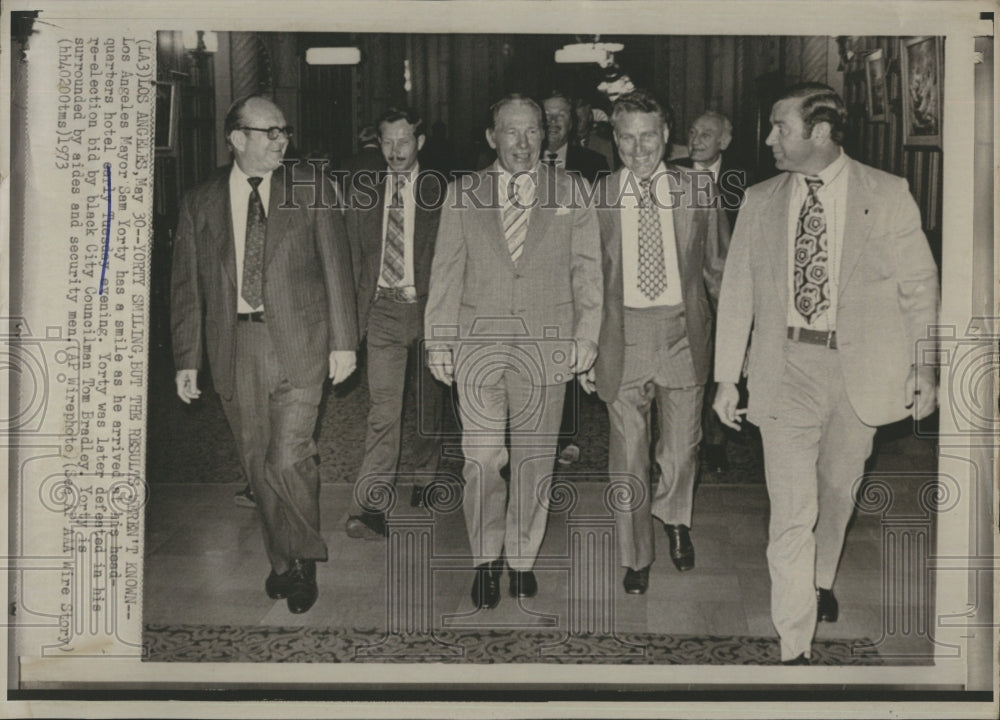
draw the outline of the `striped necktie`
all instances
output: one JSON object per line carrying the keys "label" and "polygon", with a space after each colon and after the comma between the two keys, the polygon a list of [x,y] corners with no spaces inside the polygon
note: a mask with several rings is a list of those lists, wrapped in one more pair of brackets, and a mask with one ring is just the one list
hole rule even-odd
{"label": "striped necktie", "polygon": [[507,199],[503,211],[503,224],[505,236],[512,261],[516,264],[522,253],[524,243],[526,236],[528,217],[528,210],[525,200],[526,194],[524,184],[530,180],[525,176],[520,176],[516,181],[512,179],[507,188]]}
{"label": "striped necktie", "polygon": [[397,176],[393,196],[387,213],[385,242],[383,256],[382,282],[385,286],[394,287],[401,283],[405,276],[405,236],[404,213],[402,193],[406,180],[404,176]]}

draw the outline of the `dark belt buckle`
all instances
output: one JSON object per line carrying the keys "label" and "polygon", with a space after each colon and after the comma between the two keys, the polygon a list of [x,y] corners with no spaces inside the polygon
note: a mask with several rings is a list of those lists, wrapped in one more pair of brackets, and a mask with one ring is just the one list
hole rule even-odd
{"label": "dark belt buckle", "polygon": [[376,299],[383,298],[395,303],[402,304],[414,304],[417,300],[415,286],[390,287],[378,287],[376,295]]}
{"label": "dark belt buckle", "polygon": [[806,328],[796,327],[787,327],[787,337],[793,341],[824,346],[830,349],[837,349],[836,335],[836,331],[819,331]]}
{"label": "dark belt buckle", "polygon": [[264,322],[264,315],[263,311],[255,311],[257,312],[243,313],[237,313],[237,320],[240,321],[262,323]]}

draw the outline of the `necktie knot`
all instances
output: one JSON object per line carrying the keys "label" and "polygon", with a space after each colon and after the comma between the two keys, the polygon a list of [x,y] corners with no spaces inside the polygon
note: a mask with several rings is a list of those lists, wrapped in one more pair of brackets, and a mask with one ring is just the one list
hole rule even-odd
{"label": "necktie knot", "polygon": [[248,177],[247,180],[253,189],[253,190],[257,190],[263,179],[262,177]]}
{"label": "necktie knot", "polygon": [[814,195],[823,184],[823,180],[818,177],[808,177],[808,176],[804,178],[807,185],[808,191]]}
{"label": "necktie knot", "polygon": [[554,152],[547,152],[546,157],[546,162],[551,166],[555,166],[558,158],[558,154]]}

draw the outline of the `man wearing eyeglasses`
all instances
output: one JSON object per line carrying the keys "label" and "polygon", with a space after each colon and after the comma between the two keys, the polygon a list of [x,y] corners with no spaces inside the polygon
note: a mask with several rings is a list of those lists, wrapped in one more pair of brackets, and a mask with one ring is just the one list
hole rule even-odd
{"label": "man wearing eyeglasses", "polygon": [[313,438],[324,381],[328,375],[335,385],[348,377],[355,368],[357,324],[350,250],[340,213],[330,211],[335,191],[325,178],[292,178],[292,171],[281,164],[292,133],[280,109],[263,97],[251,96],[234,102],[225,119],[225,137],[235,159],[232,165],[183,196],[174,245],[171,308],[177,394],[185,404],[199,397],[198,376],[205,347],[214,383],[235,439],[241,463],[256,499],[271,569],[264,588],[271,599],[285,599],[291,613],[307,612],[318,596],[314,563],[327,560],[327,549],[319,528],[319,479]]}

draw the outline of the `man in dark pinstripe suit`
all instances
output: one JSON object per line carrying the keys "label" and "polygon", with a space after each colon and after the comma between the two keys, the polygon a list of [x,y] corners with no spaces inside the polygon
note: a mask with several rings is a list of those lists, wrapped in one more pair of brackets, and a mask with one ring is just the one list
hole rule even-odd
{"label": "man in dark pinstripe suit", "polygon": [[281,164],[291,133],[279,108],[262,96],[238,99],[226,116],[225,133],[236,162],[183,197],[174,248],[171,302],[171,321],[178,396],[186,403],[200,396],[197,379],[205,346],[211,370],[262,520],[265,546],[272,568],[264,586],[271,599],[286,599],[291,613],[306,612],[316,600],[315,562],[327,560],[327,549],[319,530],[319,478],[313,434],[326,375],[336,384],[354,372],[357,341],[357,320],[350,251],[340,213],[332,209],[334,190],[323,177],[314,182],[292,181],[292,171]]}

